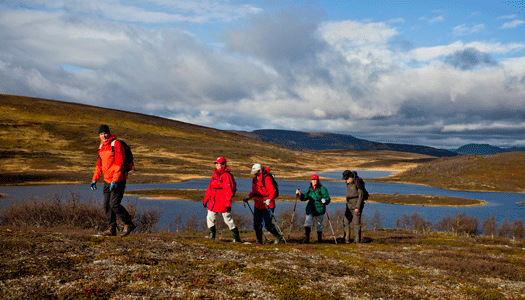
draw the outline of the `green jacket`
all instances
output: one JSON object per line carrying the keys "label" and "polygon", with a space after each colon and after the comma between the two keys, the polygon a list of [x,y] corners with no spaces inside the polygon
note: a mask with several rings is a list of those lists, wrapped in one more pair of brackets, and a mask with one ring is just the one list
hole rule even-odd
{"label": "green jacket", "polygon": [[[312,186],[310,185],[306,192],[301,194],[300,198],[299,196],[300,201],[308,201],[306,208],[306,214],[316,216],[325,214],[325,205],[329,204],[331,200],[329,195],[327,189],[319,183],[314,191]],[[324,198],[326,200],[326,204],[323,204],[320,200]]]}

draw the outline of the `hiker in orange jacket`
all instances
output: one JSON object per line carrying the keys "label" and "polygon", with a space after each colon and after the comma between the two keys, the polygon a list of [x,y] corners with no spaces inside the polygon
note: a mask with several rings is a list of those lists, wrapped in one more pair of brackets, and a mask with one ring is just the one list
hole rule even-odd
{"label": "hiker in orange jacket", "polygon": [[99,128],[99,137],[101,142],[99,146],[98,153],[99,157],[96,166],[96,170],[93,176],[91,186],[92,190],[96,189],[96,184],[103,172],[104,178],[104,186],[103,190],[104,198],[104,208],[107,220],[109,225],[107,230],[100,234],[104,236],[115,236],[117,229],[116,217],[118,216],[124,224],[122,236],[127,236],[136,228],[132,221],[129,213],[121,204],[125,189],[127,174],[123,169],[125,151],[121,143],[117,140],[115,135],[111,135],[108,125],[101,125]]}
{"label": "hiker in orange jacket", "polygon": [[209,235],[210,239],[214,240],[216,235],[216,219],[218,214],[221,213],[225,224],[228,226],[232,233],[234,238],[234,242],[241,242],[239,231],[235,224],[231,215],[231,207],[232,201],[231,199],[234,195],[235,186],[233,177],[226,165],[226,159],[223,157],[218,157],[215,162],[215,171],[211,178],[210,182],[205,194],[203,201],[203,206],[208,209],[207,218],[207,224],[209,231]]}

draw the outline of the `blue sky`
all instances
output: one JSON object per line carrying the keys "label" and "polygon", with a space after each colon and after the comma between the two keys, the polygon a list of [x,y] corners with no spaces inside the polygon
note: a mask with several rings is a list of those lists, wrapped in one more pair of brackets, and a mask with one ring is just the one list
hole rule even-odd
{"label": "blue sky", "polygon": [[105,1],[34,0],[30,1],[0,1],[0,93],[38,97],[88,104],[151,114],[215,128],[237,130],[280,129],[345,133],[374,141],[405,143],[451,148],[470,143],[488,143],[502,147],[525,146],[525,21],[524,1],[392,1],[231,1],[219,0],[197,1],[160,0],[140,1],[109,0]]}

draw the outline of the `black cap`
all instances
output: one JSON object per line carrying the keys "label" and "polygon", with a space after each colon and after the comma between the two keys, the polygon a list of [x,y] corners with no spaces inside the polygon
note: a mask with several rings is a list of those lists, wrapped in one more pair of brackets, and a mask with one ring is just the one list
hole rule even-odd
{"label": "black cap", "polygon": [[348,170],[345,170],[342,174],[342,179],[347,180],[350,178],[356,178],[357,176],[357,172]]}
{"label": "black cap", "polygon": [[108,125],[103,125],[105,124],[101,125],[100,124],[99,130],[99,134],[102,133],[106,133],[110,134],[110,130]]}

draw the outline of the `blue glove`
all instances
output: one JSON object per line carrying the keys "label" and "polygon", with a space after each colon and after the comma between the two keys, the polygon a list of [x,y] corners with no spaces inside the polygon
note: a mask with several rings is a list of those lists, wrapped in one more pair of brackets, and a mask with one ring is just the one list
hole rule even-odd
{"label": "blue glove", "polygon": [[96,190],[97,189],[96,185],[96,181],[92,181],[91,184],[91,188],[92,190]]}
{"label": "blue glove", "polygon": [[117,188],[117,182],[113,182],[115,181],[111,182],[109,190],[111,191]]}

